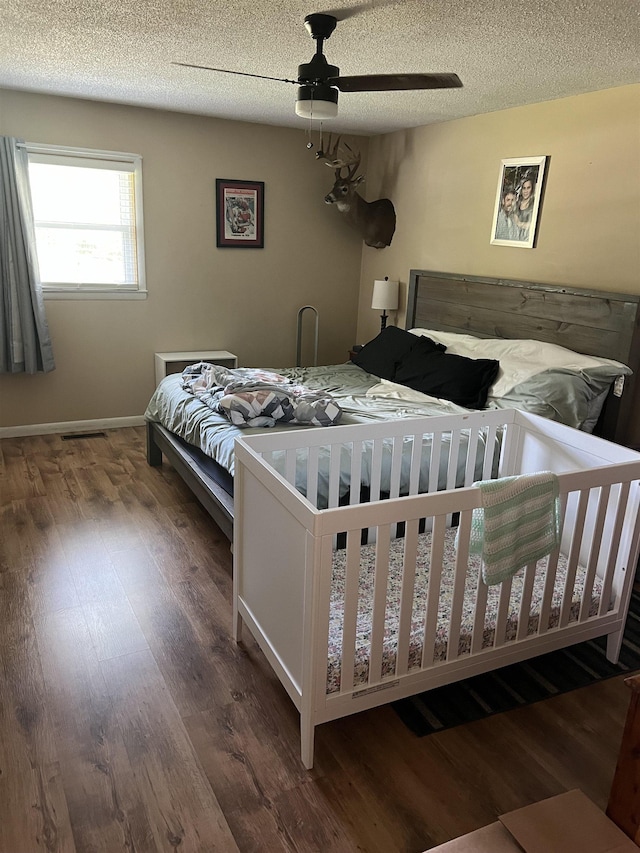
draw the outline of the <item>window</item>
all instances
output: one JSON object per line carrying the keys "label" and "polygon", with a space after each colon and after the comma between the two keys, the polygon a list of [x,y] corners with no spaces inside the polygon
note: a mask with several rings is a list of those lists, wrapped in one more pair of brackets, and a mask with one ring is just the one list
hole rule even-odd
{"label": "window", "polygon": [[146,294],[143,241],[142,210],[141,157],[137,155],[40,145],[27,144],[37,252],[43,290],[46,296],[54,298],[144,298]]}

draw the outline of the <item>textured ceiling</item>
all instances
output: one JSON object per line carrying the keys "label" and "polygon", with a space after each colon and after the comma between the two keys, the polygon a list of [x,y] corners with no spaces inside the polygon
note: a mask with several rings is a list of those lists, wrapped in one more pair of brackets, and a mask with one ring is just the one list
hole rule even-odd
{"label": "textured ceiling", "polygon": [[330,122],[331,129],[362,134],[373,134],[640,82],[640,8],[637,0],[422,0],[346,2],[340,8],[293,0],[50,0],[0,0],[0,87],[108,101],[293,127],[305,127],[308,123],[294,114],[296,88],[290,84],[172,66],[172,61],[209,65],[276,77],[296,78],[298,64],[310,61],[316,46],[302,24],[305,14],[330,11],[342,20],[324,48],[328,59],[343,75],[403,72],[456,72],[465,84],[462,89],[419,92],[341,93],[338,118]]}

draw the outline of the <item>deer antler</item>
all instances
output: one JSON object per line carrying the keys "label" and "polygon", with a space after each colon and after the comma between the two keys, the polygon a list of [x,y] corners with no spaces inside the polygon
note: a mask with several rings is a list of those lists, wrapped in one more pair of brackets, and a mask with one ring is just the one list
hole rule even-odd
{"label": "deer antler", "polygon": [[338,136],[332,144],[332,134],[329,134],[327,149],[326,153],[321,150],[316,153],[316,159],[324,159],[327,165],[335,169],[337,177],[343,168],[347,168],[348,172],[347,179],[352,180],[359,167],[361,158],[360,153],[353,150],[347,143],[343,143],[343,153],[342,157],[338,157],[341,147],[341,136]]}

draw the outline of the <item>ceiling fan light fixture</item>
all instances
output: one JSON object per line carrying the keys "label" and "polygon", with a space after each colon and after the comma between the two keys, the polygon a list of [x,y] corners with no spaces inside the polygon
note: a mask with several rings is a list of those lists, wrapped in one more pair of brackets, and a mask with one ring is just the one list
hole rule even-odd
{"label": "ceiling fan light fixture", "polygon": [[302,85],[298,88],[298,92],[295,109],[296,115],[306,119],[315,120],[328,120],[336,117],[338,113],[338,89],[327,85],[320,84],[318,85]]}

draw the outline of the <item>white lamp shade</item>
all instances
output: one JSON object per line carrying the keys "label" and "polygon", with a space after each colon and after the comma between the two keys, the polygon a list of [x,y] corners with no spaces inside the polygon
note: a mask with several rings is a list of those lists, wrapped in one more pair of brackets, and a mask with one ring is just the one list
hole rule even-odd
{"label": "white lamp shade", "polygon": [[298,90],[295,111],[298,116],[312,120],[328,120],[336,117],[338,113],[338,89],[325,85],[312,86],[303,84]]}
{"label": "white lamp shade", "polygon": [[398,307],[399,285],[398,281],[391,281],[387,279],[383,280],[378,280],[374,281],[373,297],[371,305],[372,309],[391,310],[396,310]]}

